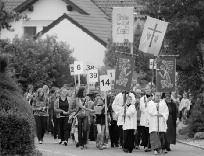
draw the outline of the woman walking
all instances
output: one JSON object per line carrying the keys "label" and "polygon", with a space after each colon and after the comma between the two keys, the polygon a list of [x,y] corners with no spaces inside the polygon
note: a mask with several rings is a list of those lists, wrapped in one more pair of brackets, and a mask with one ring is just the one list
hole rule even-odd
{"label": "woman walking", "polygon": [[46,99],[42,88],[39,88],[37,91],[36,100],[33,105],[33,110],[36,123],[36,127],[37,137],[40,144],[42,144],[44,135],[46,130],[47,121],[48,115],[48,104]]}
{"label": "woman walking", "polygon": [[96,117],[97,133],[96,147],[101,150],[103,149],[104,138],[105,128],[105,105],[102,98],[100,96],[96,98],[95,104],[96,104],[94,108],[95,110]]}
{"label": "woman walking", "polygon": [[59,144],[64,144],[66,147],[68,143],[69,132],[68,128],[69,112],[69,104],[68,99],[67,97],[68,93],[67,89],[63,88],[62,88],[60,92],[60,94],[59,98],[57,98],[56,102],[55,100],[54,109],[55,113],[57,113],[56,117],[60,120],[58,120],[59,122],[59,130],[61,142],[60,140]]}
{"label": "woman walking", "polygon": [[76,104],[78,108],[77,114],[78,126],[78,137],[79,145],[81,148],[82,149],[87,148],[86,143],[87,145],[87,137],[88,135],[87,136],[88,130],[88,116],[86,112],[87,111],[93,112],[94,111],[90,109],[85,107],[86,100],[84,99],[86,92],[85,93],[85,88],[81,87],[80,87],[76,95]]}

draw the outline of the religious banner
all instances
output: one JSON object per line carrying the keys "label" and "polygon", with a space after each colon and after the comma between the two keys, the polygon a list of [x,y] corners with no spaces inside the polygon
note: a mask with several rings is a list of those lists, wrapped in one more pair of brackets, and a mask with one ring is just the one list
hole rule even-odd
{"label": "religious banner", "polygon": [[113,42],[116,43],[123,43],[129,41],[127,42],[133,43],[133,31],[134,17],[133,13],[134,9],[134,7],[115,7],[113,8],[112,17],[112,34]]}
{"label": "religious banner", "polygon": [[159,57],[157,60],[156,80],[156,91],[159,92],[171,92],[175,91],[176,72],[176,61],[175,57],[171,56],[162,56],[164,57]]}
{"label": "religious banner", "polygon": [[115,77],[115,89],[117,89],[129,91],[131,86],[132,79],[133,73],[134,62],[134,58],[132,56],[122,55],[118,55],[117,64],[116,72]]}
{"label": "religious banner", "polygon": [[158,55],[160,51],[165,34],[168,24],[168,22],[165,22],[154,18],[148,17],[145,23],[143,32],[141,37],[140,40],[139,50],[143,51],[143,52],[152,54],[156,56],[158,56]]}

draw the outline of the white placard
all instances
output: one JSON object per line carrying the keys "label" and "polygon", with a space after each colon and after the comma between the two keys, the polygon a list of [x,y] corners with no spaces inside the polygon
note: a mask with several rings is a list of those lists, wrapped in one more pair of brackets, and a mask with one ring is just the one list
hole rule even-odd
{"label": "white placard", "polygon": [[71,76],[75,75],[74,70],[74,64],[71,64],[69,65],[70,69],[70,74]]}
{"label": "white placard", "polygon": [[156,69],[156,60],[154,59],[150,59],[149,62],[149,69]]}
{"label": "white placard", "polygon": [[74,64],[74,72],[76,75],[79,74],[84,74],[84,70],[83,63],[79,61],[75,61]]}
{"label": "white placard", "polygon": [[134,14],[134,7],[113,7],[112,18],[112,32],[113,42],[116,43],[123,43],[127,41],[131,43],[133,43],[133,34],[134,17],[133,12]]}
{"label": "white placard", "polygon": [[100,78],[100,90],[103,91],[107,91],[111,90],[111,81],[109,76],[107,75],[101,75]]}
{"label": "white placard", "polygon": [[91,64],[86,64],[86,70],[90,70],[95,69],[95,66]]}
{"label": "white placard", "polygon": [[107,70],[107,75],[109,75],[109,76],[111,80],[111,81],[115,81],[115,69],[109,69],[111,70]]}
{"label": "white placard", "polygon": [[91,69],[93,70],[89,70],[87,74],[87,80],[88,84],[89,84],[93,83],[98,82],[98,78],[99,78],[98,74],[98,70],[96,69]]}

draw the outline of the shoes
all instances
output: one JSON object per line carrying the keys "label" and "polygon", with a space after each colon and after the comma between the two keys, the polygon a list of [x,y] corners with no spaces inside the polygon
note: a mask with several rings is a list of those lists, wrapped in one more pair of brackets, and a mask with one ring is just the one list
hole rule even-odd
{"label": "shoes", "polygon": [[154,155],[158,155],[159,154],[157,150],[154,150]]}
{"label": "shoes", "polygon": [[129,153],[128,149],[123,148],[125,149],[122,150],[126,153]]}
{"label": "shoes", "polygon": [[84,148],[84,146],[81,146],[80,149],[83,150]]}
{"label": "shoes", "polygon": [[79,146],[79,143],[76,143],[76,148],[80,147]]}
{"label": "shoes", "polygon": [[145,148],[144,152],[145,151],[146,152],[150,152],[152,150],[149,148]]}
{"label": "shoes", "polygon": [[168,151],[171,151],[171,149],[169,148],[165,149]]}
{"label": "shoes", "polygon": [[64,142],[62,141],[57,142],[60,144],[61,144]]}
{"label": "shoes", "polygon": [[161,151],[163,152],[161,153],[167,154],[169,152],[165,149]]}
{"label": "shoes", "polygon": [[42,141],[40,139],[39,144],[42,144]]}
{"label": "shoes", "polygon": [[67,141],[64,141],[63,143],[66,147],[68,143],[67,142]]}
{"label": "shoes", "polygon": [[140,147],[139,146],[135,146],[136,151],[137,150],[140,150]]}

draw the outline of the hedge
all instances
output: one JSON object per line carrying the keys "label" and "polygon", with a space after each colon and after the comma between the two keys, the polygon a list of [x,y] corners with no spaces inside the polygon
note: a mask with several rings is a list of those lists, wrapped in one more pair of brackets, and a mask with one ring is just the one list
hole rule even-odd
{"label": "hedge", "polygon": [[0,113],[0,154],[1,156],[14,155],[27,156],[31,156],[35,148],[34,145],[34,136],[32,130],[32,124],[30,123],[30,119],[26,118],[24,114],[22,113],[11,111],[6,112],[6,111],[1,110]]}

